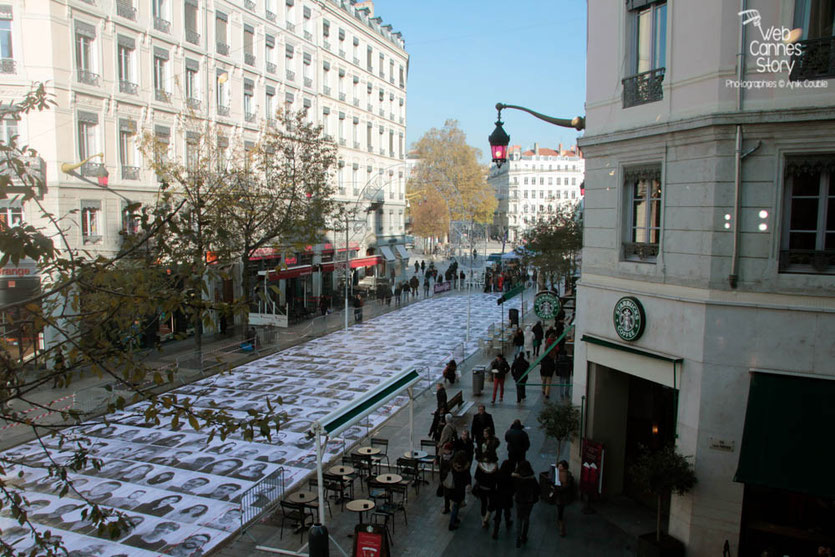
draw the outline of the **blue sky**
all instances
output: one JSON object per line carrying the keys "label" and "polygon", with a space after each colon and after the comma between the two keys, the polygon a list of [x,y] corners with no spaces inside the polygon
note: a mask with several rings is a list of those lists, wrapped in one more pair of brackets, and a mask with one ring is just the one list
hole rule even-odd
{"label": "blue sky", "polygon": [[[489,151],[487,137],[494,128],[497,102],[520,105],[551,116],[569,118],[584,114],[586,29],[586,2],[582,0],[517,0],[513,2],[489,0],[375,0],[375,14],[403,34],[410,59],[408,82],[407,146],[416,141],[431,127],[441,127],[446,119],[456,119],[467,134],[469,144],[482,150],[482,162],[487,162]],[[530,147],[534,143],[555,148],[560,141],[566,146],[575,143],[578,132],[544,123],[525,113],[514,110],[504,110],[502,116],[512,143]]]}

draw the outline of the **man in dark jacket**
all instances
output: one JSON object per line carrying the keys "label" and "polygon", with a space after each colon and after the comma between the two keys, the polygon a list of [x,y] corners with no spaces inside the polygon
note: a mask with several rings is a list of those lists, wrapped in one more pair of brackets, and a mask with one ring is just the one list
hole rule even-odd
{"label": "man in dark jacket", "polygon": [[479,404],[477,408],[477,413],[473,417],[471,428],[471,436],[474,442],[480,444],[483,439],[483,432],[485,428],[490,428],[491,431],[495,431],[495,425],[491,414],[487,413],[484,404]]}
{"label": "man in dark jacket", "polygon": [[523,353],[519,353],[511,366],[511,373],[513,378],[516,383],[517,403],[522,403],[526,397],[526,393],[525,389],[528,378],[525,374],[529,367],[529,363],[525,358]]}
{"label": "man in dark jacket", "polygon": [[437,384],[436,396],[437,406],[433,416],[433,421],[430,428],[429,436],[437,442],[440,437],[442,419],[447,411],[447,393],[443,383],[442,382]]}
{"label": "man in dark jacket", "polygon": [[526,460],[526,453],[530,446],[530,442],[529,437],[519,419],[516,418],[506,433],[505,440],[507,444],[508,456],[508,460],[515,464],[520,462]]}
{"label": "man in dark jacket", "polygon": [[544,332],[541,321],[537,321],[537,323],[531,329],[534,336],[533,347],[533,353],[534,357],[538,357],[544,336]]}

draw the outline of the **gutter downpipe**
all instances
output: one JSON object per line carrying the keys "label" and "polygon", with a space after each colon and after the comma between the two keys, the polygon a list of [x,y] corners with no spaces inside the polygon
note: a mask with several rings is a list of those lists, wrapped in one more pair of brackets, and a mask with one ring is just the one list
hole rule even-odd
{"label": "gutter downpipe", "polygon": [[[728,279],[731,289],[736,289],[738,284],[740,231],[741,193],[742,153],[743,135],[741,122],[736,124],[735,144],[733,227],[733,242],[731,264],[731,269]],[[745,27],[740,17],[737,62],[737,79],[738,85],[743,81],[745,69]],[[743,108],[744,90],[741,86],[737,86],[736,112],[739,119]],[[739,7],[740,14],[746,10],[746,0],[740,0]]]}

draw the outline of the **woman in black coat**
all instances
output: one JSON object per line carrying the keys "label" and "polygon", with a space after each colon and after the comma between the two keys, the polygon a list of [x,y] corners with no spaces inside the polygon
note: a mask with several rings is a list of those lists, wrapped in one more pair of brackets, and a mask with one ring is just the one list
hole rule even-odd
{"label": "woman in black coat", "polygon": [[466,487],[471,484],[471,477],[466,456],[463,452],[458,452],[453,458],[451,469],[447,477],[444,481],[444,486],[445,494],[449,499],[452,504],[449,526],[450,531],[457,529],[460,524],[458,517],[459,510],[465,499],[466,493]]}
{"label": "woman in black coat", "polygon": [[496,487],[493,498],[491,508],[495,512],[492,538],[497,539],[502,516],[504,512],[506,528],[509,532],[512,525],[511,509],[513,505],[514,487],[512,475],[513,471],[513,465],[509,460],[505,460],[500,467],[496,475]]}
{"label": "woman in black coat", "polygon": [[473,494],[479,498],[481,506],[482,527],[486,529],[489,524],[492,510],[491,505],[495,497],[496,481],[498,474],[498,463],[493,460],[480,460],[477,464],[474,476],[475,483],[473,489]]}
{"label": "woman in black coat", "polygon": [[539,485],[535,477],[531,465],[528,461],[524,460],[518,464],[516,472],[512,474],[515,494],[514,497],[517,509],[517,517],[518,521],[516,547],[519,548],[523,544],[527,542],[527,538],[531,512],[534,504],[538,501],[540,490]]}

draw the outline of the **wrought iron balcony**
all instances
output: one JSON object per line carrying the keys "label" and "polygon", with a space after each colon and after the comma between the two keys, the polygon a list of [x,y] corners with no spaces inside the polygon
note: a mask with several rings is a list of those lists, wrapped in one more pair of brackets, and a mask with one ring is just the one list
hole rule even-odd
{"label": "wrought iron balcony", "polygon": [[395,120],[395,116],[394,113],[389,113],[389,119],[393,121]]}
{"label": "wrought iron balcony", "polygon": [[79,69],[77,73],[77,78],[79,82],[90,85],[97,86],[99,85],[100,76],[97,74],[87,70]]}
{"label": "wrought iron balcony", "polygon": [[808,250],[793,249],[789,250],[781,250],[779,260],[779,272],[799,272],[829,274],[835,274],[835,250]]}
{"label": "wrought iron balcony", "polygon": [[12,74],[16,73],[16,61],[11,58],[0,58],[0,73],[5,74]]}
{"label": "wrought iron balcony", "polygon": [[273,74],[277,72],[277,65],[271,62],[266,62],[266,71],[269,73],[273,73]]}
{"label": "wrought iron balcony", "polygon": [[312,40],[312,33],[308,31],[304,31],[303,34],[305,39],[308,40]]}
{"label": "wrought iron balcony", "polygon": [[623,243],[624,259],[637,259],[641,260],[654,261],[658,254],[659,248],[658,244],[640,243]]}
{"label": "wrought iron balcony", "polygon": [[201,108],[201,100],[196,98],[188,98],[186,101],[187,107],[193,110],[200,110]]}
{"label": "wrought iron balcony", "polygon": [[381,155],[385,155],[385,149],[381,147],[380,149],[379,147],[379,154]]}
{"label": "wrought iron balcony", "polygon": [[342,146],[346,146],[346,140],[344,138],[340,138],[339,141],[339,145]]}
{"label": "wrought iron balcony", "polygon": [[160,89],[155,89],[155,99],[160,102],[171,103],[171,93]]}
{"label": "wrought iron balcony", "polygon": [[383,108],[379,108],[381,109],[378,109],[378,113],[380,117],[384,117],[385,116],[385,112]]}
{"label": "wrought iron balcony", "polygon": [[826,38],[811,39],[797,42],[798,47],[802,47],[801,54],[792,57],[794,65],[790,75],[790,80],[795,81],[809,79],[828,78],[835,77],[835,37],[824,37]]}
{"label": "wrought iron balcony", "polygon": [[294,72],[290,70],[286,70],[286,79],[289,81],[295,81],[295,72]]}
{"label": "wrought iron balcony", "polygon": [[338,53],[339,56],[344,59],[346,57],[346,53],[345,50],[341,49],[340,49]]}
{"label": "wrought iron balcony", "polygon": [[230,107],[228,106],[219,106],[221,105],[217,106],[217,111],[218,115],[223,116],[229,116],[230,112]]}
{"label": "wrought iron balcony", "polygon": [[374,151],[374,149],[372,145],[370,145],[367,147],[367,151],[370,153],[373,153]]}
{"label": "wrought iron balcony", "polygon": [[245,53],[244,56],[244,60],[245,64],[252,66],[254,66],[256,62],[256,58],[254,54],[250,53]]}
{"label": "wrought iron balcony", "polygon": [[256,118],[256,114],[254,113],[249,112],[245,114],[245,120],[250,123],[255,122]]}
{"label": "wrought iron balcony", "polygon": [[402,124],[404,124],[404,117],[400,117],[399,119],[399,123]]}
{"label": "wrought iron balcony", "polygon": [[185,34],[187,42],[192,44],[199,45],[200,43],[200,38],[201,38],[200,34],[193,30],[185,29]]}
{"label": "wrought iron balcony", "polygon": [[326,41],[323,41],[323,48],[327,50],[330,50],[331,46],[329,42],[329,41],[324,40]]}
{"label": "wrought iron balcony", "polygon": [[358,107],[360,103],[360,102],[359,98],[355,98],[357,97],[353,98],[353,105]]}
{"label": "wrought iron balcony", "polygon": [[360,143],[358,141],[354,141],[353,144],[353,148],[356,149],[360,149]]}
{"label": "wrought iron balcony", "polygon": [[372,112],[373,112],[373,108],[372,104],[368,103],[367,106],[367,111]]}
{"label": "wrought iron balcony", "polygon": [[287,30],[290,32],[295,33],[295,24],[292,23],[288,21],[285,25]]}
{"label": "wrought iron balcony", "polygon": [[304,86],[309,88],[313,86],[313,82],[312,78],[309,78],[305,77],[304,80]]}
{"label": "wrought iron balcony", "polygon": [[129,81],[123,80],[119,80],[119,86],[120,92],[128,94],[135,95],[138,93],[138,84]]}
{"label": "wrought iron balcony", "polygon": [[166,33],[170,33],[170,29],[171,23],[168,21],[158,17],[154,17],[154,29]]}
{"label": "wrought iron balcony", "polygon": [[360,61],[358,57],[353,57],[353,64],[355,65],[359,65],[360,63]]}
{"label": "wrought iron balcony", "polygon": [[82,241],[84,245],[91,245],[100,244],[102,240],[102,235],[92,235],[86,234],[82,236]]}
{"label": "wrought iron balcony", "polygon": [[395,80],[393,76],[392,76],[390,78],[389,76],[389,81],[392,86],[395,82]]}
{"label": "wrought iron balcony", "polygon": [[331,96],[331,88],[328,86],[324,86],[323,89],[323,94],[327,96]]}
{"label": "wrought iron balcony", "polygon": [[218,53],[225,56],[229,54],[229,45],[223,42],[217,42],[216,45],[216,49]]}
{"label": "wrought iron balcony", "polygon": [[116,5],[117,9],[117,15],[124,18],[134,21],[136,20],[136,8],[129,3],[122,1],[117,1]]}
{"label": "wrought iron balcony", "polygon": [[80,167],[79,172],[81,176],[88,177],[98,177],[103,175],[105,171],[105,167],[104,163],[90,162],[86,162]]}
{"label": "wrought iron balcony", "polygon": [[339,94],[339,100],[341,101],[345,101],[346,99],[346,94],[341,92]]}
{"label": "wrought iron balcony", "polygon": [[123,165],[121,168],[121,176],[123,180],[139,180],[140,174],[140,167]]}
{"label": "wrought iron balcony", "polygon": [[256,7],[256,2],[252,0],[245,0],[244,2],[244,6],[247,10],[254,11]]}
{"label": "wrought iron balcony", "polygon": [[658,68],[650,71],[640,73],[622,80],[623,88],[623,108],[628,108],[630,107],[662,100],[663,96],[663,89],[662,85],[665,73],[665,68]]}
{"label": "wrought iron balcony", "polygon": [[276,14],[266,9],[265,13],[266,19],[270,21],[275,22],[276,20]]}

